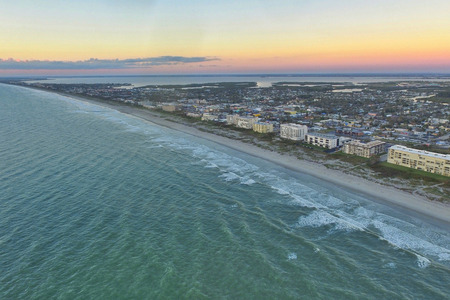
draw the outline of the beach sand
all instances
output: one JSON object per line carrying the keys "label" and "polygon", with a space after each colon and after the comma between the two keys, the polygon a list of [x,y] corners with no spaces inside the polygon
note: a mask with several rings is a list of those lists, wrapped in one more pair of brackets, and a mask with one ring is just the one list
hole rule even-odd
{"label": "beach sand", "polygon": [[162,126],[211,141],[230,148],[265,160],[294,171],[307,174],[345,188],[359,194],[368,196],[368,198],[389,206],[395,209],[400,209],[413,215],[421,217],[427,221],[444,228],[450,228],[450,205],[442,203],[431,201],[424,197],[412,194],[393,187],[387,186],[377,183],[355,176],[344,173],[338,170],[329,169],[321,164],[298,159],[294,156],[283,154],[260,148],[254,145],[209,133],[201,131],[193,127],[167,120],[150,110],[121,104],[95,100],[61,93],[58,93],[64,96],[84,101],[111,108],[121,112],[144,120]]}
{"label": "beach sand", "polygon": [[138,117],[156,124],[202,138],[274,163],[288,169],[313,176],[332,183],[361,194],[366,195],[385,204],[392,204],[401,208],[424,215],[429,218],[436,219],[444,224],[445,223],[450,227],[450,206],[443,203],[433,202],[423,197],[416,195],[391,187],[383,185],[355,176],[344,173],[338,170],[329,169],[321,164],[298,159],[294,156],[282,154],[272,151],[260,148],[254,145],[209,133],[201,131],[195,128],[163,119],[149,111],[128,107],[121,107],[118,110],[124,113]]}

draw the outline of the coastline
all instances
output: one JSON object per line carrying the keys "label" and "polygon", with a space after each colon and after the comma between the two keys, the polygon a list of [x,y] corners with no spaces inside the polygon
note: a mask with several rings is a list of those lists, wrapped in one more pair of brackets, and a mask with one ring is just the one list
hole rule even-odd
{"label": "coastline", "polygon": [[[450,205],[431,201],[424,197],[412,194],[396,188],[379,184],[353,175],[347,174],[338,170],[328,169],[324,165],[317,163],[298,159],[293,156],[263,149],[251,144],[206,132],[201,131],[196,128],[164,119],[156,113],[149,110],[131,106],[120,103],[115,103],[79,96],[64,93],[52,92],[70,98],[95,104],[113,109],[125,114],[132,116],[157,125],[165,127],[197,137],[207,140],[270,162],[295,172],[304,173],[362,195],[368,196],[370,199],[394,208],[395,209],[400,209],[414,215],[419,215],[430,222],[440,227],[447,228],[450,226]],[[43,89],[37,89],[42,91],[53,92]]]}
{"label": "coastline", "polygon": [[321,164],[298,159],[294,156],[283,154],[260,148],[254,145],[209,133],[201,131],[195,128],[163,119],[149,111],[138,109],[131,107],[124,107],[120,109],[116,107],[111,107],[123,113],[142,119],[149,122],[214,142],[221,145],[270,162],[295,172],[304,173],[339,186],[357,193],[368,196],[384,204],[398,207],[402,209],[423,215],[428,219],[437,221],[442,224],[435,224],[447,226],[450,225],[450,206],[445,204],[431,201],[422,196],[414,195],[396,188],[382,185],[362,178],[347,174],[337,170],[329,169]]}

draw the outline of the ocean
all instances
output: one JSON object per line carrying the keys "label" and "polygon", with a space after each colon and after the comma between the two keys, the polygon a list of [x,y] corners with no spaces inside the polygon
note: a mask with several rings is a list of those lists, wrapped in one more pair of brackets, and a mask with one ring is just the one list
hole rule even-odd
{"label": "ocean", "polygon": [[104,107],[55,94],[14,86],[0,85],[0,299],[344,299],[448,299],[450,280],[450,231],[425,220],[308,175],[294,172],[238,151],[141,120]]}

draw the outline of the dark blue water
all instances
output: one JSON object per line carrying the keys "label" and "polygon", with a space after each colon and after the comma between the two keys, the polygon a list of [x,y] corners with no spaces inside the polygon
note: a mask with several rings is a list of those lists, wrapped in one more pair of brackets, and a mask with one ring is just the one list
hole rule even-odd
{"label": "dark blue water", "polygon": [[181,298],[278,299],[289,298],[356,299],[367,298],[398,299],[448,299],[450,276],[450,232],[375,203],[371,200],[305,175],[293,173],[266,162],[212,143],[163,128],[103,107],[44,92],[0,84],[0,299],[130,299]]}

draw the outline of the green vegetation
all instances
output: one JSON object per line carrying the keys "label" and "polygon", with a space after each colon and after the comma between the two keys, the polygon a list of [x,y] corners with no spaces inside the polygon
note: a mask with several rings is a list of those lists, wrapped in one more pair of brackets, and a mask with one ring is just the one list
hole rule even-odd
{"label": "green vegetation", "polygon": [[262,141],[271,142],[276,138],[276,134],[272,132],[273,133],[259,133],[252,130],[246,130],[246,132],[247,134],[255,137]]}
{"label": "green vegetation", "polygon": [[279,82],[273,83],[273,85],[293,85],[304,86],[308,86],[315,85],[313,86],[326,85],[330,85],[339,84],[341,83],[325,82],[305,82],[287,81],[283,81]]}
{"label": "green vegetation", "polygon": [[428,193],[436,195],[440,197],[447,197],[448,200],[448,192],[441,188],[437,187],[427,187],[429,188],[424,188],[423,190]]}
{"label": "green vegetation", "polygon": [[434,102],[445,103],[449,103],[450,105],[450,90],[445,90],[445,91],[437,93],[437,95],[433,97],[426,99]]}
{"label": "green vegetation", "polygon": [[370,89],[384,91],[391,91],[405,89],[405,87],[401,86],[398,85],[399,82],[382,82],[378,83],[371,83],[366,86]]}
{"label": "green vegetation", "polygon": [[376,164],[372,165],[371,168],[375,171],[379,173],[384,177],[394,177],[406,179],[421,179],[428,182],[440,183],[444,183],[445,186],[450,187],[450,178],[442,175],[436,174],[414,169],[396,165],[385,162],[383,162]]}
{"label": "green vegetation", "polygon": [[302,147],[302,148],[308,150],[306,151],[321,152],[325,152],[327,149],[324,148],[319,146],[309,144],[305,142],[302,142],[297,144]]}
{"label": "green vegetation", "polygon": [[433,97],[426,99],[429,100],[433,102],[442,103],[449,103],[450,105],[450,96],[449,98],[445,98],[437,96]]}
{"label": "green vegetation", "polygon": [[151,88],[170,89],[187,89],[185,88],[194,89],[196,88],[201,89],[210,87],[213,88],[225,88],[229,89],[244,88],[257,87],[257,83],[255,82],[219,82],[217,83],[209,83],[195,84],[191,84],[181,85],[183,84],[175,85],[150,85],[139,87],[139,89]]}
{"label": "green vegetation", "polygon": [[341,151],[340,151],[333,153],[329,156],[352,164],[358,165],[356,164],[364,164],[370,161],[369,160],[368,158],[360,157],[361,156],[347,154]]}

